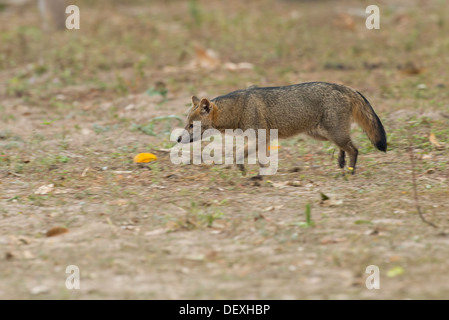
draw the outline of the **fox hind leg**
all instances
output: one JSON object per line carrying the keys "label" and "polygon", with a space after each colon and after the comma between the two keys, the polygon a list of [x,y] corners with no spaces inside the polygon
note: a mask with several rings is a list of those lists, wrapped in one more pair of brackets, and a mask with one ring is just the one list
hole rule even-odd
{"label": "fox hind leg", "polygon": [[350,165],[352,169],[352,174],[355,174],[355,170],[358,154],[358,149],[350,142],[351,147],[353,151],[353,153],[350,157]]}
{"label": "fox hind leg", "polygon": [[349,120],[342,118],[337,116],[337,120],[334,120],[328,123],[324,127],[327,132],[326,132],[325,136],[327,137],[339,147],[340,151],[338,159],[338,163],[340,168],[344,168],[346,163],[345,156],[348,155],[349,161],[349,169],[353,175],[355,172],[358,153],[358,149],[353,145],[350,135],[350,124]]}
{"label": "fox hind leg", "polygon": [[[343,169],[346,163],[345,157],[346,155],[345,149],[347,151],[349,156],[351,160],[351,168],[355,169],[355,165],[357,157],[357,149],[353,145],[349,137],[349,144],[342,139],[343,143],[339,143],[340,139],[328,139],[328,134],[321,132],[318,130],[313,130],[306,133],[309,134],[308,135],[317,140],[325,141],[332,140],[340,147],[339,157],[338,158],[338,163],[339,167]],[[333,137],[332,134],[329,134],[329,137]],[[351,156],[355,154],[355,158]],[[355,170],[352,170],[353,175]]]}
{"label": "fox hind leg", "polygon": [[358,153],[358,149],[354,146],[352,142],[349,137],[349,139],[343,142],[341,141],[335,141],[335,142],[340,149],[339,160],[338,158],[340,168],[344,168],[345,162],[345,153],[347,153],[350,160],[350,164],[349,168],[352,174],[355,174],[356,165],[357,161]]}
{"label": "fox hind leg", "polygon": [[345,165],[346,162],[345,157],[345,151],[341,149],[340,150],[338,160],[339,167],[343,169]]}

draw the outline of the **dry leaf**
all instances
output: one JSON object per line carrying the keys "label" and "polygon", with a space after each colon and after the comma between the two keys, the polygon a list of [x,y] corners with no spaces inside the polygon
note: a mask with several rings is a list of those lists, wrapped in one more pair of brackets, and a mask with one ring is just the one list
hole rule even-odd
{"label": "dry leaf", "polygon": [[355,22],[353,18],[348,14],[344,13],[340,13],[334,20],[334,25],[340,28],[345,29],[352,31],[356,30],[355,29]]}
{"label": "dry leaf", "polygon": [[401,65],[397,67],[400,69],[401,73],[408,75],[416,75],[421,73],[425,71],[425,70],[426,69],[417,67],[414,63],[409,61],[403,66]]}
{"label": "dry leaf", "polygon": [[390,262],[396,262],[401,260],[402,258],[399,256],[393,255],[395,256],[392,256],[389,258]]}
{"label": "dry leaf", "polygon": [[281,189],[285,188],[289,186],[298,187],[302,185],[301,181],[295,180],[297,181],[293,181],[275,182],[271,182],[272,186],[277,188]]}
{"label": "dry leaf", "polygon": [[216,53],[210,49],[205,49],[198,46],[195,46],[195,51],[196,57],[195,62],[199,67],[207,69],[213,69],[219,67],[221,63]]}
{"label": "dry leaf", "polygon": [[72,189],[55,189],[53,193],[54,194],[62,194],[75,193],[76,191]]}
{"label": "dry leaf", "polygon": [[67,228],[63,227],[53,227],[46,232],[46,236],[49,237],[57,236],[63,234],[68,233],[69,231]]}
{"label": "dry leaf", "polygon": [[146,232],[145,235],[146,236],[154,236],[163,234],[168,232],[170,230],[166,228],[160,228],[162,229],[157,229],[150,231]]}
{"label": "dry leaf", "polygon": [[330,199],[328,200],[320,201],[320,206],[325,207],[334,207],[342,205],[344,202],[343,200],[339,199]]}
{"label": "dry leaf", "polygon": [[86,167],[83,171],[81,175],[81,177],[85,177],[90,168],[91,167]]}
{"label": "dry leaf", "polygon": [[11,252],[6,252],[5,257],[6,260],[12,260],[15,256],[16,255]]}
{"label": "dry leaf", "polygon": [[286,182],[272,182],[272,186],[276,188],[282,189],[287,187],[287,186]]}
{"label": "dry leaf", "polygon": [[50,193],[54,188],[54,184],[51,184],[47,185],[43,185],[38,188],[35,192],[35,194],[42,195],[44,195]]}
{"label": "dry leaf", "polygon": [[49,288],[43,285],[39,285],[41,286],[36,286],[32,288],[31,287],[30,293],[33,295],[37,295],[47,293],[49,292]]}
{"label": "dry leaf", "polygon": [[395,277],[404,274],[405,271],[404,271],[403,267],[399,266],[398,266],[391,268],[387,273],[387,277]]}
{"label": "dry leaf", "polygon": [[128,204],[128,200],[124,199],[119,199],[113,202],[114,204],[119,206],[123,206]]}
{"label": "dry leaf", "polygon": [[189,254],[191,255],[187,255],[186,254],[185,259],[193,261],[204,261],[206,257],[205,256],[204,254]]}
{"label": "dry leaf", "polygon": [[149,162],[157,160],[157,156],[153,154],[149,153],[140,153],[134,157],[134,162],[137,163],[149,163]]}
{"label": "dry leaf", "polygon": [[347,239],[343,237],[343,238],[324,237],[320,242],[322,244],[333,244],[343,242],[345,242]]}
{"label": "dry leaf", "polygon": [[34,254],[33,254],[28,250],[26,250],[22,252],[22,254],[23,258],[28,260],[33,259],[35,258]]}
{"label": "dry leaf", "polygon": [[277,206],[270,206],[264,209],[263,211],[274,211],[282,208],[283,206],[284,205],[281,205]]}
{"label": "dry leaf", "polygon": [[246,62],[235,63],[229,62],[227,62],[223,64],[223,67],[228,70],[233,71],[239,70],[246,69],[250,70],[254,68],[254,65],[250,63]]}
{"label": "dry leaf", "polygon": [[444,149],[444,146],[439,143],[436,138],[434,134],[435,133],[430,133],[429,138],[430,143],[438,150],[440,150]]}
{"label": "dry leaf", "polygon": [[31,242],[29,238],[24,236],[21,236],[17,238],[18,242],[21,244],[27,245],[31,243],[29,242]]}

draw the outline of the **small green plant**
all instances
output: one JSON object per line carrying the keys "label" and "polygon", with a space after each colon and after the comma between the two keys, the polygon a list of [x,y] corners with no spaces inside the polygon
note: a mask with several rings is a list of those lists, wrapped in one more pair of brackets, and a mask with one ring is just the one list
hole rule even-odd
{"label": "small green plant", "polygon": [[112,129],[114,129],[118,126],[102,126],[97,124],[93,124],[93,126],[94,132],[98,134],[110,131]]}
{"label": "small green plant", "polygon": [[214,221],[221,218],[223,215],[223,213],[219,210],[217,210],[213,213],[207,213],[209,212],[199,214],[199,216],[200,222],[205,223],[207,227],[212,227]]}
{"label": "small green plant", "polygon": [[147,89],[146,94],[150,96],[160,96],[162,97],[161,101],[158,102],[158,105],[161,105],[167,102],[168,101],[167,97],[168,91],[163,83],[157,83],[155,87],[151,87]]}
{"label": "small green plant", "polygon": [[65,163],[70,162],[68,161],[71,159],[66,156],[57,156],[57,161],[61,163]]}
{"label": "small green plant", "polygon": [[115,91],[119,94],[125,95],[128,94],[129,90],[129,87],[127,81],[118,73],[116,73],[116,82],[114,86]]}
{"label": "small green plant", "polygon": [[158,88],[151,87],[147,89],[146,94],[150,96],[155,96],[159,95],[166,99],[168,91],[164,86],[162,86]]}
{"label": "small green plant", "polygon": [[306,204],[305,214],[306,220],[307,221],[303,222],[294,223],[294,225],[298,225],[298,226],[306,228],[315,226],[315,224],[312,220],[311,215],[311,206],[309,202],[308,204]]}
{"label": "small green plant", "polygon": [[199,27],[202,23],[203,21],[203,16],[199,5],[197,0],[189,0],[188,3],[188,9],[190,14],[194,21],[194,25],[198,25]]}
{"label": "small green plant", "polygon": [[27,80],[17,76],[7,81],[6,86],[6,91],[7,95],[21,97],[27,94],[29,89],[29,86]]}

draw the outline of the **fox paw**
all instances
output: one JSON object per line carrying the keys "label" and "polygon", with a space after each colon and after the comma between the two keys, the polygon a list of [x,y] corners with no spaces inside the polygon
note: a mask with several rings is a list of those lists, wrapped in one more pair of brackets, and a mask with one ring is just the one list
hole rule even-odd
{"label": "fox paw", "polygon": [[241,172],[243,176],[245,176],[247,172],[246,171],[245,166],[242,164],[238,164],[237,166]]}
{"label": "fox paw", "polygon": [[250,180],[253,181],[261,181],[263,180],[263,176],[259,175],[258,175],[251,177]]}
{"label": "fox paw", "polygon": [[349,170],[347,171],[353,175],[355,174],[355,168],[351,167],[346,168]]}

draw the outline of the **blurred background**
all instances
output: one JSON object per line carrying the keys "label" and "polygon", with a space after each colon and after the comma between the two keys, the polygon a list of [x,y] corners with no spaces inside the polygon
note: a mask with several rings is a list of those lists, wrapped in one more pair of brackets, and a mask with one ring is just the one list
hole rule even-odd
{"label": "blurred background", "polygon": [[[446,1],[379,1],[381,30],[368,30],[365,26],[367,1],[303,1],[299,0],[223,1],[135,1],[71,1],[81,7],[81,30],[65,30],[64,0],[25,1],[2,0],[0,8],[1,45],[0,69],[9,71],[7,76],[2,74],[2,93],[28,96],[32,99],[41,86],[88,85],[93,89],[122,94],[141,92],[161,81],[173,95],[182,92],[206,92],[217,95],[252,84],[263,85],[278,85],[318,80],[343,83],[383,98],[375,102],[382,110],[388,102],[384,98],[414,99],[418,95],[441,97],[441,86],[447,84],[448,40],[448,7]],[[417,91],[415,87],[423,82],[428,90]],[[420,102],[419,98],[411,104],[417,108]],[[403,105],[410,108],[410,100]]]}

